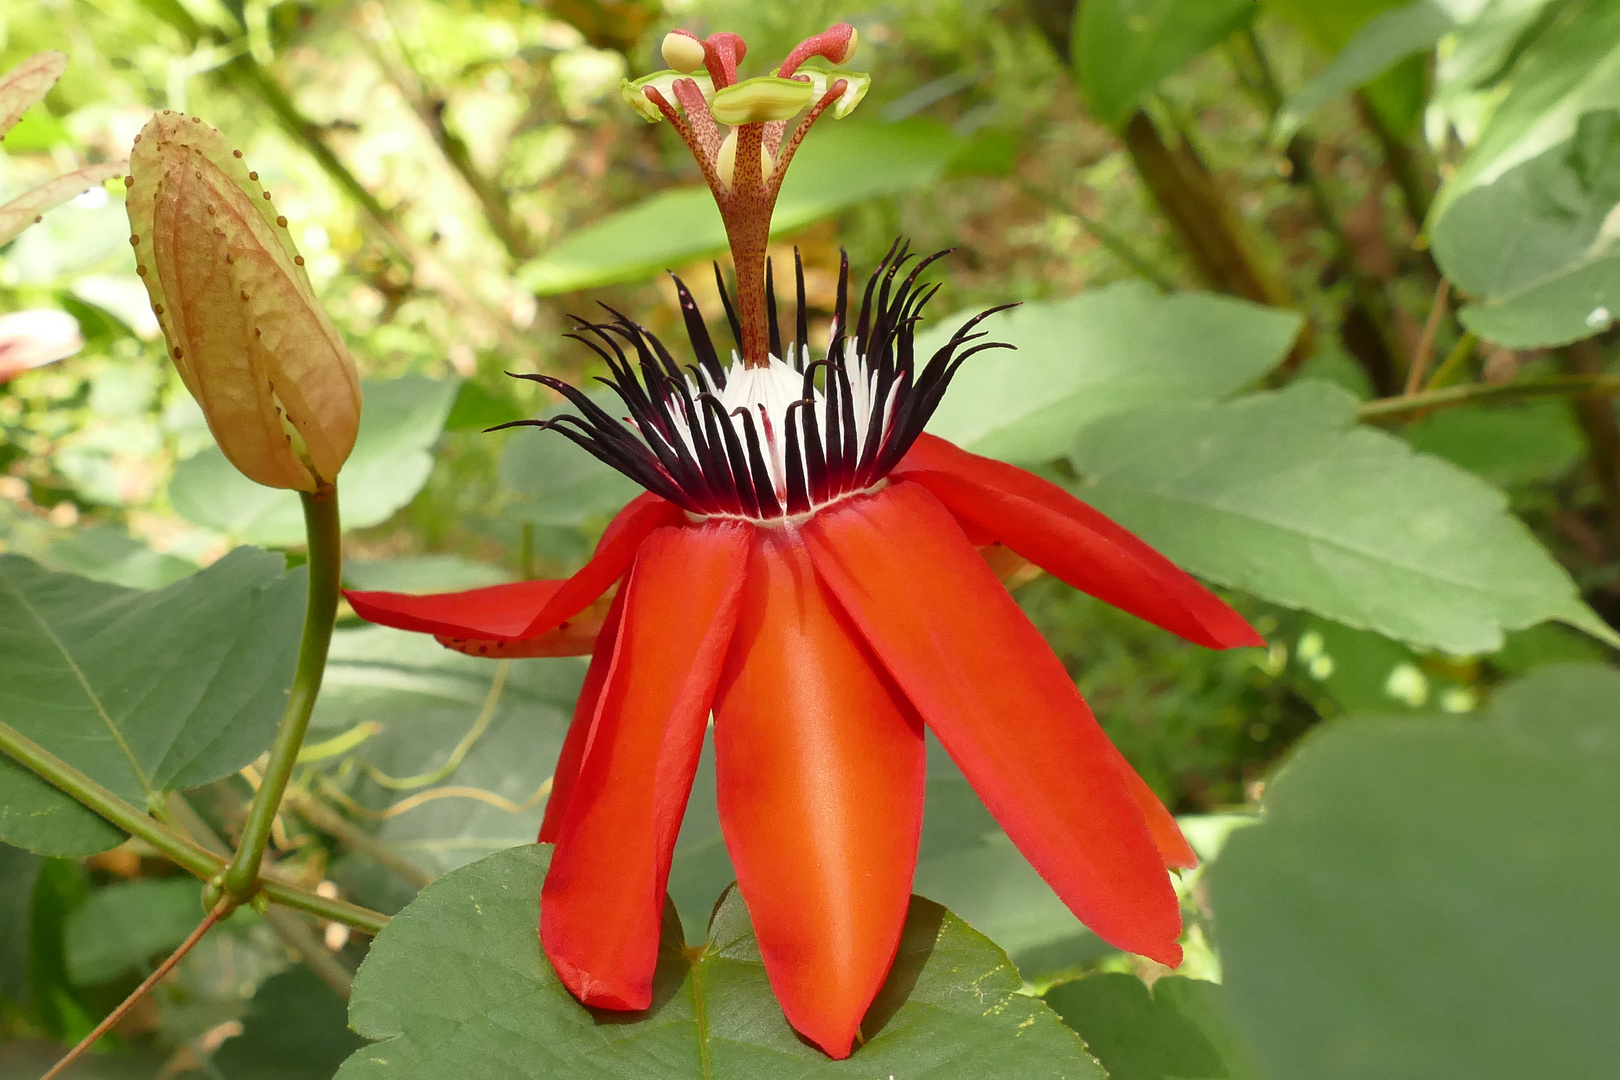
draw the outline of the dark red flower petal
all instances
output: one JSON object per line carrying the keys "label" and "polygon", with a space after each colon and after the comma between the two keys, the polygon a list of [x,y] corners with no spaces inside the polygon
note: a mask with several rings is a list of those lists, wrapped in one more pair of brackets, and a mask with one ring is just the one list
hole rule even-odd
{"label": "dark red flower petal", "polygon": [[985,531],[1069,585],[1194,642],[1216,648],[1264,645],[1263,639],[1237,613],[1142,540],[1058,486],[1014,466],[964,451],[947,441],[924,434],[891,475],[924,485],[965,525]]}
{"label": "dark red flower petal", "polygon": [[345,595],[361,618],[384,625],[454,639],[509,640],[535,638],[584,611],[628,570],[643,539],[652,531],[677,519],[681,512],[669,502],[646,493],[629,503],[609,526],[587,566],[565,581],[528,581],[445,594],[416,595],[382,591],[345,591]]}
{"label": "dark red flower petal", "polygon": [[712,522],[703,526],[665,527],[646,536],[629,577],[620,633],[561,823],[541,899],[540,941],[563,983],[584,1004],[615,1009],[642,1009],[649,1006],[671,853],[688,798],[715,689],[737,617],[752,526]]}
{"label": "dark red flower petal", "polygon": [[879,493],[824,509],[802,527],[816,570],[1015,844],[1076,915],[1109,943],[1173,966],[1181,962],[1179,905],[1152,833],[1116,755],[1066,672],[938,499],[917,484],[898,481]]}
{"label": "dark red flower petal", "polygon": [[622,619],[626,590],[620,590],[615,596],[599,634],[553,774],[552,786],[537,840],[541,843],[554,842],[559,834],[563,818],[593,729],[599,700],[609,672]]}
{"label": "dark red flower petal", "polygon": [[720,821],[772,986],[791,1025],[835,1059],[847,1058],[863,1016],[888,973],[905,921],[922,820],[925,758],[922,725],[818,578],[802,545],[784,529],[761,529],[754,545],[740,618],[714,706]]}

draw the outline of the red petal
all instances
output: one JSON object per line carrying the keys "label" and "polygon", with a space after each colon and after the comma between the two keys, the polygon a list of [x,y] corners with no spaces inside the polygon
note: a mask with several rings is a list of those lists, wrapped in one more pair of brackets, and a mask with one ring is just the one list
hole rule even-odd
{"label": "red petal", "polygon": [[751,557],[742,611],[714,706],[720,822],[771,983],[791,1025],[837,1060],[848,1056],[862,1018],[889,971],[906,916],[923,812],[925,751],[921,724],[812,569],[806,550],[786,529],[760,530]]}
{"label": "red petal", "polygon": [[1180,962],[1180,911],[1162,857],[1113,750],[1064,669],[937,499],[916,484],[898,482],[874,496],[854,499],[822,511],[802,529],[816,569],[1010,837],[1073,912],[1105,941],[1174,966]]}
{"label": "red petal", "polygon": [[1117,767],[1124,772],[1130,784],[1132,794],[1145,819],[1156,846],[1167,868],[1176,869],[1191,869],[1198,865],[1199,859],[1181,831],[1175,819],[1151,788],[1110,742]]}
{"label": "red petal", "polygon": [[491,641],[537,638],[584,611],[628,570],[642,541],[653,530],[674,520],[681,513],[674,505],[649,493],[632,500],[610,524],[588,565],[565,581],[528,581],[458,592],[425,596],[381,591],[345,591],[345,595],[361,618],[384,625],[455,639]]}
{"label": "red petal", "polygon": [[963,524],[981,529],[1070,585],[1196,643],[1217,648],[1264,645],[1264,641],[1241,616],[1143,541],[1056,485],[1012,465],[971,454],[940,438],[923,434],[893,474],[926,486]]}
{"label": "red petal", "polygon": [[643,541],[628,583],[622,626],[562,822],[541,897],[541,941],[561,980],[584,1004],[615,1009],[643,1009],[649,1005],[671,854],[690,790],[717,681],[736,620],[752,528],[737,522],[657,529]]}
{"label": "red petal", "polygon": [[602,627],[554,770],[552,787],[537,840],[541,843],[554,842],[557,838],[593,727],[599,699],[611,666],[622,618],[626,590],[620,590],[615,596]]}

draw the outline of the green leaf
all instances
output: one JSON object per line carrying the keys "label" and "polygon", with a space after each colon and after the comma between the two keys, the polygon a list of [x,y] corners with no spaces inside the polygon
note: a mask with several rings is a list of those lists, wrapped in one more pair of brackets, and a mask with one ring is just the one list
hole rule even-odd
{"label": "green leaf", "polygon": [[1608,222],[1620,201],[1620,112],[1611,109],[1582,115],[1572,138],[1458,197],[1432,231],[1433,252],[1443,272],[1474,301],[1458,313],[1464,325],[1486,340],[1519,349],[1566,344],[1607,330],[1620,312],[1620,237]]}
{"label": "green leaf", "polygon": [[[1292,22],[1320,49],[1330,56],[1338,55],[1364,26],[1381,13],[1403,6],[1402,0],[1333,0],[1327,4],[1320,0],[1263,0],[1263,8]],[[1369,103],[1386,126],[1400,138],[1414,135],[1427,95],[1427,68],[1420,57],[1410,57],[1366,84],[1363,89]]]}
{"label": "green leaf", "polygon": [[1254,0],[1087,0],[1076,8],[1071,54],[1081,86],[1095,118],[1112,128],[1121,128],[1145,95],[1186,63],[1249,22],[1257,11]]}
{"label": "green leaf", "polygon": [[119,525],[101,523],[72,531],[50,545],[45,556],[49,568],[79,574],[94,580],[139,589],[160,588],[198,571],[197,564],[185,559],[159,552],[133,537]]}
{"label": "green leaf", "polygon": [[201,903],[201,883],[191,877],[118,883],[96,891],[69,916],[65,929],[66,966],[69,977],[77,986],[100,983],[131,970],[146,975],[151,959],[171,952],[196,928],[206,913]]}
{"label": "green leaf", "polygon": [[1443,458],[1502,487],[1553,481],[1569,473],[1588,454],[1585,441],[1565,401],[1541,400],[1495,408],[1475,407],[1440,411],[1407,426],[1402,434],[1417,450]]}
{"label": "green leaf", "polygon": [[[207,783],[238,771],[269,746],[290,682],[302,613],[305,571],[284,572],[282,558],[255,549],[239,549],[207,568],[160,591],[135,591],[45,570],[18,556],[0,556],[0,654],[7,658],[7,677],[0,681],[0,716],[24,734],[138,807],[147,807],[166,792]],[[83,855],[115,846],[123,834],[23,769],[7,761],[0,770],[0,839],[46,854]]]}
{"label": "green leaf", "polygon": [[[499,463],[499,477],[502,488],[514,497],[505,508],[506,515],[539,526],[579,528],[615,513],[643,490],[639,484],[602,462],[556,431],[518,430],[506,441]],[[542,412],[542,419],[576,411],[571,406],[561,405]],[[602,395],[593,395],[606,409],[622,411],[622,406]]]}
{"label": "green leaf", "polygon": [[1418,0],[1405,6],[1383,10],[1361,26],[1326,67],[1289,95],[1274,124],[1273,139],[1285,144],[1302,125],[1305,119],[1332,98],[1370,82],[1407,57],[1430,49],[1458,24],[1457,0]]}
{"label": "green leaf", "polygon": [[1230,1034],[1220,984],[1174,976],[1159,978],[1150,988],[1134,975],[1111,972],[1055,985],[1043,997],[1066,1024],[1078,1032],[1113,1080],[1250,1080],[1256,1075]]}
{"label": "green leaf", "polygon": [[[962,142],[940,123],[919,119],[890,124],[862,122],[822,123],[809,135],[791,164],[772,218],[772,235],[787,235],[863,201],[925,187],[939,180]],[[725,230],[706,186],[666,190],[577,231],[517,271],[520,286],[542,296],[643,279],[663,270],[675,269],[727,248]]]}
{"label": "green leaf", "polygon": [[868,1017],[867,1040],[847,1062],[830,1061],[791,1032],[771,994],[740,898],[732,891],[716,911],[707,946],[685,952],[677,920],[667,916],[651,1011],[641,1014],[599,1013],[580,1007],[555,977],[537,942],[538,900],[550,849],[530,846],[490,856],[431,885],[379,935],[354,984],[350,1024],[364,1036],[385,1041],[358,1051],[337,1074],[341,1080],[374,1078],[545,1077],[727,1078],[853,1076],[940,1080],[991,1076],[1093,1078],[1103,1077],[1079,1042],[1039,1000],[1019,994],[1021,979],[1000,950],[949,912],[927,901],[914,899],[893,972]]}
{"label": "green leaf", "polygon": [[[416,497],[433,468],[432,449],[444,427],[460,386],[459,378],[431,379],[416,374],[388,380],[364,380],[362,416],[354,449],[339,478],[343,526],[348,530],[380,524]],[[259,486],[238,473],[215,446],[180,462],[170,483],[169,495],[176,511],[188,520],[226,534],[232,541],[280,547],[303,544],[305,536],[301,505],[296,492]]]}
{"label": "green leaf", "polygon": [[1307,740],[1266,789],[1263,822],[1234,836],[1211,871],[1211,896],[1225,970],[1226,999],[1235,1027],[1269,1076],[1338,1080],[1432,1080],[1443,1075],[1485,1080],[1608,1076],[1620,1054],[1620,1027],[1613,1023],[1613,1003],[1620,998],[1620,950],[1613,931],[1612,897],[1620,893],[1620,865],[1606,855],[1620,831],[1620,673],[1598,665],[1548,668],[1502,688],[1483,718],[1376,718],[1339,721]]}
{"label": "green leaf", "polygon": [[1470,150],[1437,194],[1428,225],[1436,229],[1460,197],[1475,187],[1495,182],[1511,169],[1570,139],[1581,116],[1587,112],[1620,106],[1620,4],[1612,0],[1595,0],[1573,8],[1574,14],[1547,33],[1521,63],[1511,89],[1493,113]]}
{"label": "green leaf", "polygon": [[259,987],[243,1020],[241,1034],[226,1041],[213,1056],[213,1063],[225,1080],[329,1080],[345,1059],[365,1042],[348,1029],[344,999],[300,963],[270,978]]}
{"label": "green leaf", "polygon": [[[1064,455],[1083,426],[1104,415],[1151,404],[1211,400],[1225,396],[1257,379],[1283,359],[1302,323],[1299,314],[1205,293],[1164,294],[1140,281],[1123,281],[1063,300],[1027,304],[986,322],[989,339],[1012,343],[1018,350],[981,352],[962,367],[929,424],[929,431],[977,453],[1022,463],[1038,463]],[[960,315],[937,320],[916,342],[917,356],[927,358],[966,320]]]}
{"label": "green leaf", "polygon": [[1185,568],[1214,582],[1401,641],[1458,654],[1486,654],[1501,646],[1504,632],[1555,618],[1613,643],[1616,635],[1580,601],[1572,580],[1507,508],[1501,491],[1441,460],[1419,454],[1391,435],[1355,425],[1355,400],[1331,384],[1307,382],[1223,404],[1167,406],[1104,418],[1082,432],[1072,459],[1087,483],[1077,493]]}
{"label": "green leaf", "polygon": [[514,575],[499,567],[450,554],[441,553],[370,561],[347,560],[342,567],[345,588],[408,592],[429,592],[463,590],[505,583],[514,580]]}
{"label": "green leaf", "polygon": [[28,995],[28,979],[29,927],[31,922],[33,893],[44,861],[39,855],[0,843],[0,926],[8,927],[8,932],[0,936],[0,1002],[9,1002],[20,1005],[26,1003]]}
{"label": "green leaf", "polygon": [[[463,794],[430,800],[380,822],[378,837],[430,873],[438,874],[498,850],[534,841],[546,803],[541,786],[551,774],[583,676],[584,663],[576,658],[491,661],[447,650],[428,636],[375,627],[337,631],[312,728],[315,743],[369,724],[377,730],[328,771],[355,773],[346,790],[374,812],[435,788],[452,786]],[[466,795],[472,790],[485,793],[521,810]],[[385,786],[377,782],[378,775],[411,784]]]}

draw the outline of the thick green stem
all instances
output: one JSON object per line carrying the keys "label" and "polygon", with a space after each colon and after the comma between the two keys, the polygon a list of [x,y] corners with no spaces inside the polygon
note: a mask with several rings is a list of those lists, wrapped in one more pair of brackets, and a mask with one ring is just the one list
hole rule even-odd
{"label": "thick green stem", "polygon": [[[91,778],[0,721],[0,751],[125,832],[136,837],[199,878],[210,879],[222,871],[226,861],[162,825]],[[326,898],[292,884],[269,878],[262,880],[262,890],[273,902],[347,925],[373,936],[389,923],[388,916],[347,902]]]}
{"label": "thick green stem", "polygon": [[222,861],[186,839],[176,834],[99,783],[54,755],[5,723],[0,722],[0,750],[121,830],[144,841],[193,874],[206,878],[217,872]]}
{"label": "thick green stem", "polygon": [[241,904],[258,892],[260,867],[272,829],[305,736],[323,676],[340,593],[341,539],[336,486],[313,493],[301,492],[308,545],[308,595],[299,656],[288,700],[265,771],[233,859],[222,884],[225,892]]}
{"label": "thick green stem", "polygon": [[1581,399],[1612,398],[1620,395],[1620,375],[1596,374],[1579,374],[1551,377],[1501,385],[1479,383],[1421,392],[1416,394],[1377,399],[1363,403],[1358,410],[1358,419],[1377,423],[1398,422],[1415,414],[1439,409],[1475,404],[1498,403],[1547,397],[1559,397]]}

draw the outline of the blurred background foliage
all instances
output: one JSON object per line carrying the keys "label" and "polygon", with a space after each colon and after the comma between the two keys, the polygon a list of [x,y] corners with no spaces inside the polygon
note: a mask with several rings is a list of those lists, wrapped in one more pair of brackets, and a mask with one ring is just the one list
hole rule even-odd
{"label": "blurred background foliage", "polygon": [[[1555,663],[1609,660],[1602,618],[1620,615],[1620,440],[1609,400],[1542,400],[1378,416],[1391,435],[1349,429],[1357,403],[1426,387],[1515,385],[1557,373],[1599,376],[1611,367],[1608,252],[1620,164],[1611,146],[1615,4],[1591,0],[1217,2],[1024,0],[663,0],[0,0],[0,68],[45,48],[69,54],[67,76],[4,142],[0,201],[76,165],[120,159],[154,108],[192,111],[229,134],[267,183],[366,379],[361,435],[344,481],[349,585],[408,590],[460,588],[572,571],[632,488],[558,437],[482,429],[556,407],[542,389],[505,373],[600,374],[563,332],[604,303],[675,339],[680,314],[663,269],[680,273],[712,316],[719,305],[708,262],[724,245],[695,168],[667,127],[645,125],[619,100],[619,79],[658,68],[657,43],[669,27],[736,30],[764,58],[841,18],[856,22],[874,89],[855,117],[812,134],[778,207],[776,257],[802,251],[815,323],[829,320],[839,246],[861,272],[902,233],[923,250],[953,247],[931,315],[1028,301],[1005,325],[1021,352],[983,357],[944,409],[935,430],[1068,483],[1222,587],[1272,642],[1269,652],[1205,653],[1048,579],[1020,580],[1016,595],[1068,666],[1107,730],[1208,854],[1257,802],[1270,766],[1325,717],[1479,711],[1500,682]],[[80,350],[0,384],[0,551],[131,590],[171,586],[245,542],[299,553],[297,499],[253,486],[230,470],[168,362],[135,270],[117,183],[52,211],[0,253],[0,311],[62,310],[78,321]],[[342,623],[299,784],[276,840],[283,871],[389,912],[446,869],[533,838],[582,665],[574,660],[479,662],[350,618]],[[0,849],[0,1076],[29,1076],[92,1026],[194,922],[197,886],[133,843],[83,860]],[[356,1041],[333,1017],[364,944],[290,914],[239,911],[78,1075],[329,1076]],[[1005,841],[947,760],[936,752],[918,886],[991,936],[1042,986],[1067,973],[1136,969],[1079,928]],[[1296,539],[1336,538],[1383,568],[1365,596],[1300,575],[1275,583],[1253,567],[1262,537],[1189,532],[1198,514],[1258,520],[1312,500],[1351,508],[1278,527]],[[700,777],[670,887],[692,936],[729,876],[708,784]],[[1180,516],[1152,502],[1233,440],[1248,447],[1241,478]],[[234,777],[174,797],[197,836],[231,836],[252,778]],[[1486,598],[1460,627],[1433,613],[1396,617],[1415,594],[1389,566]],[[1199,884],[1186,881],[1193,975],[1219,976]],[[1347,493],[1379,477],[1419,525],[1387,525]],[[1288,496],[1257,492],[1254,477],[1319,458],[1323,469]],[[276,1024],[307,1025],[308,1054],[277,1070]],[[1256,410],[1282,401],[1318,418],[1307,441]],[[1530,189],[1565,191],[1551,207],[1519,213],[1513,170]],[[1516,81],[1537,81],[1543,112],[1517,116]],[[1439,540],[1419,527],[1428,507],[1458,515]],[[1579,299],[1567,312],[1535,290]]]}

